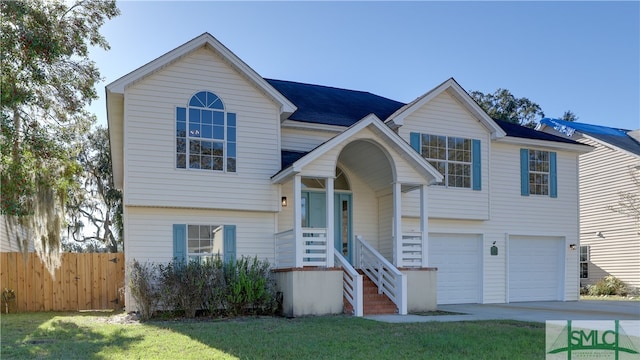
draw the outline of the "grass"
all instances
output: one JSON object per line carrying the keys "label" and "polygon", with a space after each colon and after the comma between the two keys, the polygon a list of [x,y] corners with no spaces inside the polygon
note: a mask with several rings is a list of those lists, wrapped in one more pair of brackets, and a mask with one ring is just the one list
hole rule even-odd
{"label": "grass", "polygon": [[544,324],[509,321],[488,321],[439,323],[389,324],[366,319],[343,316],[311,317],[290,319],[278,318],[245,318],[226,320],[178,320],[152,321],[141,324],[112,323],[116,315],[101,313],[27,313],[2,315],[0,358],[5,359],[167,359],[171,358],[192,359],[437,359],[544,359],[545,345]]}
{"label": "grass", "polygon": [[640,303],[640,296],[637,295],[633,296],[624,296],[626,297],[615,295],[594,296],[590,295],[581,295],[579,300],[598,300],[619,301],[639,301]]}

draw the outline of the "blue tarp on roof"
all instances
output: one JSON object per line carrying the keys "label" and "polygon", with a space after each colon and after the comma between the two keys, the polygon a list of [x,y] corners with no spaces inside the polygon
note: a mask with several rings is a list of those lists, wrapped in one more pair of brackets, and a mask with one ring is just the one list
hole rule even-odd
{"label": "blue tarp on roof", "polygon": [[609,127],[568,121],[548,118],[543,118],[540,123],[551,127],[565,134],[570,137],[574,131],[577,131],[595,138],[614,146],[630,152],[637,155],[640,155],[640,143],[627,134],[630,130]]}
{"label": "blue tarp on roof", "polygon": [[272,79],[265,79],[269,84],[295,104],[298,109],[288,118],[297,121],[349,127],[371,113],[375,114],[379,119],[384,120],[403,105],[403,103],[366,92],[350,90],[324,86]]}

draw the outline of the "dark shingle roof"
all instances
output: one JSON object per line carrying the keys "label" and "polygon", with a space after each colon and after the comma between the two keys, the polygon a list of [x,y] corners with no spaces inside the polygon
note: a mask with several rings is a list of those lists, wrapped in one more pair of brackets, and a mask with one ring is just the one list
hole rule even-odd
{"label": "dark shingle roof", "polygon": [[550,134],[523,126],[517,124],[495,119],[494,120],[507,134],[507,136],[539,140],[543,140],[559,142],[575,144],[579,144],[572,140]]}
{"label": "dark shingle roof", "polygon": [[[264,79],[273,87],[292,102],[298,109],[288,118],[291,120],[318,124],[335,125],[349,127],[366,116],[372,113],[384,121],[396,111],[406,104],[367,92],[351,90],[325,86],[273,79]],[[506,132],[508,136],[524,138],[569,143],[576,143],[575,141],[556,136],[511,123],[495,120],[498,125]],[[283,168],[294,162],[305,154],[283,151],[282,156]]]}
{"label": "dark shingle roof", "polygon": [[375,114],[379,119],[384,120],[390,115],[405,104],[367,92],[350,90],[324,86],[272,79],[264,79],[272,86],[296,105],[298,109],[288,118],[297,121],[349,127],[371,113]]}
{"label": "dark shingle roof", "polygon": [[539,123],[549,126],[570,136],[575,131],[588,135],[614,146],[625,150],[637,155],[640,155],[640,143],[629,135],[630,130],[609,127],[575,122],[571,122],[557,119],[544,118]]}
{"label": "dark shingle roof", "polygon": [[309,153],[307,152],[303,152],[287,150],[282,150],[281,153],[281,169],[285,169],[286,168],[305,155]]}

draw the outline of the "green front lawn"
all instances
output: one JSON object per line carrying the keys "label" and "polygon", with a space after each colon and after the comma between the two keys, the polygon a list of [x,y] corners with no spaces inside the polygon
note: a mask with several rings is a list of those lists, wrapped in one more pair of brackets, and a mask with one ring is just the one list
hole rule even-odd
{"label": "green front lawn", "polygon": [[123,314],[95,313],[28,313],[1,315],[1,359],[25,359],[42,358],[65,359],[308,359],[544,359],[545,345],[545,333],[544,324],[509,321],[488,321],[445,323],[389,324],[365,319],[343,316],[313,317],[291,319],[277,318],[243,318],[227,320],[181,320],[151,321],[143,324],[122,322]]}

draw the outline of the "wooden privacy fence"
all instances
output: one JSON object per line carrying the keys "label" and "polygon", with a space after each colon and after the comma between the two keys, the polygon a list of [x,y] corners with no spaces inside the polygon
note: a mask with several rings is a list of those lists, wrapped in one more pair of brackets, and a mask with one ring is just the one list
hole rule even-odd
{"label": "wooden privacy fence", "polygon": [[[10,312],[66,311],[119,309],[124,307],[124,253],[62,253],[61,265],[52,276],[40,259],[35,253],[24,254],[20,253],[0,253],[0,290],[9,289],[13,290],[15,294],[15,299],[8,302]],[[3,300],[1,312],[5,312],[5,304]]]}

